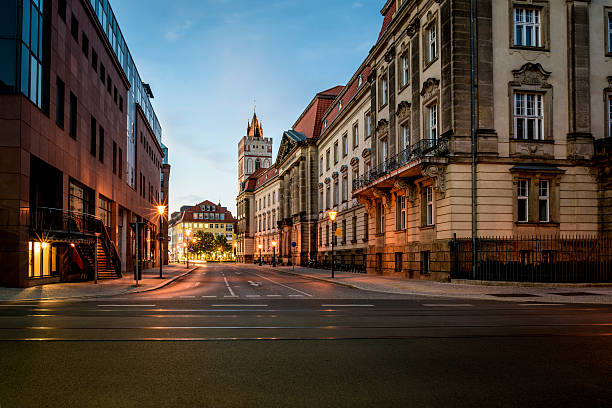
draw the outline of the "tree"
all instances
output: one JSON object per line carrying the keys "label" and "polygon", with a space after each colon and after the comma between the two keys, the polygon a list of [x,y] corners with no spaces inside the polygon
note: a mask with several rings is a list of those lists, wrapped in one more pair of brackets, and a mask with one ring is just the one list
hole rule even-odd
{"label": "tree", "polygon": [[196,240],[195,247],[195,252],[199,254],[199,255],[203,254],[208,255],[215,250],[215,238],[213,234],[209,232],[198,231],[193,235]]}
{"label": "tree", "polygon": [[225,236],[225,235],[220,234],[222,235],[217,235],[215,238],[215,250],[217,250],[221,247],[221,252],[228,252],[232,250],[232,246],[231,245],[227,240]]}

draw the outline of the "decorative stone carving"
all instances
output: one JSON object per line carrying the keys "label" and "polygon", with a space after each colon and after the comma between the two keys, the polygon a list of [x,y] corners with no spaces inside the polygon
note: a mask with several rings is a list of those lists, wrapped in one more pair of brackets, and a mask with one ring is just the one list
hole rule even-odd
{"label": "decorative stone carving", "polygon": [[350,165],[354,167],[355,166],[357,166],[359,162],[359,158],[357,157],[353,157],[350,162]]}
{"label": "decorative stone carving", "polygon": [[319,184],[319,189],[323,189],[324,184],[321,182]]}
{"label": "decorative stone carving", "polygon": [[341,166],[340,171],[342,173],[346,173],[348,170],[348,165],[345,164]]}
{"label": "decorative stone carving", "polygon": [[401,190],[405,190],[408,188],[409,184],[403,179],[399,177],[398,177],[394,179],[394,187]]}
{"label": "decorative stone carving", "polygon": [[395,46],[391,46],[385,54],[384,56],[384,60],[388,63],[390,63],[394,58],[396,54]]}
{"label": "decorative stone carving", "polygon": [[387,135],[389,130],[389,122],[385,119],[381,119],[378,123],[376,128],[376,132],[378,137],[383,137]]}
{"label": "decorative stone carving", "polygon": [[376,69],[374,68],[372,68],[370,73],[367,78],[367,82],[371,84],[372,83],[375,81],[376,77]]}
{"label": "decorative stone carving", "polygon": [[324,180],[325,185],[326,184],[329,184],[331,182],[331,178],[330,177],[326,177]]}
{"label": "decorative stone carving", "polygon": [[361,155],[363,159],[370,157],[371,153],[371,148],[364,148]]}
{"label": "decorative stone carving", "polygon": [[413,206],[417,198],[417,186],[413,183],[408,185],[406,197],[409,202],[410,202]]}
{"label": "decorative stone carving", "polygon": [[605,90],[612,91],[612,76],[608,76],[607,78],[608,84],[608,88]]}
{"label": "decorative stone carving", "polygon": [[426,176],[434,179],[434,189],[444,197],[446,190],[446,166],[438,165],[430,165],[423,168],[422,173]]}
{"label": "decorative stone carving", "polygon": [[405,118],[409,117],[411,110],[411,103],[406,101],[401,101],[398,105],[396,114],[398,118],[399,121],[403,121]]}
{"label": "decorative stone carving", "polygon": [[332,178],[335,180],[338,179],[339,175],[340,174],[336,171],[335,170],[332,174]]}
{"label": "decorative stone carving", "polygon": [[553,87],[547,82],[551,72],[544,70],[541,64],[528,62],[522,66],[519,70],[513,70],[512,72],[514,79],[511,83],[512,86],[524,86],[522,85],[538,86],[544,88],[549,88]]}
{"label": "decorative stone carving", "polygon": [[392,201],[392,196],[390,192],[389,191],[378,188],[373,188],[372,192],[373,196],[381,199],[383,203],[384,206],[389,210],[391,209]]}
{"label": "decorative stone carving", "polygon": [[420,27],[420,21],[418,17],[411,22],[406,30],[406,33],[408,37],[413,37],[418,31]]}
{"label": "decorative stone carving", "polygon": [[422,89],[420,94],[425,101],[429,100],[438,95],[439,91],[439,85],[440,81],[435,78],[429,78],[423,82]]}

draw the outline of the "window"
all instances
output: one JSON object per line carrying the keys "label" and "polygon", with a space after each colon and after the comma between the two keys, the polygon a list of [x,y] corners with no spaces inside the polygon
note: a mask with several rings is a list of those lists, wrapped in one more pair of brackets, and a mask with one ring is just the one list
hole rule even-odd
{"label": "window", "polygon": [[421,251],[421,269],[420,273],[423,274],[429,274],[431,270],[430,267],[430,251]]}
{"label": "window", "polygon": [[97,153],[97,123],[96,119],[92,116],[91,115],[91,119],[90,124],[91,122],[90,131],[90,154],[94,156],[95,157]]}
{"label": "window", "polygon": [[397,273],[401,273],[403,268],[402,261],[402,257],[403,253],[401,252],[395,252],[395,272]]}
{"label": "window", "polygon": [[357,240],[357,218],[358,217],[354,216],[352,218],[352,240],[354,244]]}
{"label": "window", "polygon": [[364,219],[364,239],[366,242],[369,238],[369,217],[367,212],[365,212],[363,217]]}
{"label": "window", "polygon": [[348,201],[348,174],[344,174],[342,178],[342,202],[344,202]]}
{"label": "window", "polygon": [[339,160],[338,144],[337,140],[334,144],[333,150],[334,158],[334,164],[337,164]]}
{"label": "window", "polygon": [[330,168],[330,149],[327,149],[326,154],[326,170],[329,170]]}
{"label": "window", "polygon": [[550,184],[548,180],[539,180],[539,222],[550,222],[550,216],[549,212],[550,208]]}
{"label": "window", "polygon": [[98,70],[98,56],[95,50],[92,47],[92,59],[91,61],[94,72],[97,72]]}
{"label": "window", "polygon": [[433,187],[425,187],[424,197],[425,205],[425,226],[430,226],[434,225],[434,214],[433,191]]}
{"label": "window", "polygon": [[608,120],[608,137],[612,137],[612,95],[609,95],[607,100]]}
{"label": "window", "polygon": [[69,134],[73,139],[77,139],[77,99],[75,95],[70,91],[70,97],[69,104],[70,102],[69,117],[70,126],[69,129]]}
{"label": "window", "polygon": [[63,21],[66,22],[66,0],[58,0],[58,14]]}
{"label": "window", "polygon": [[58,77],[56,79],[56,124],[64,130],[65,105],[65,85],[63,81]]}
{"label": "window", "polygon": [[607,12],[607,36],[606,34],[607,42],[607,52],[608,54],[612,54],[612,11]]}
{"label": "window", "polygon": [[106,78],[106,74],[105,67],[101,62],[100,65],[100,73],[99,77],[101,82],[104,84]]}
{"label": "window", "polygon": [[326,198],[325,207],[326,209],[330,209],[330,203],[331,199],[330,196],[331,192],[331,188],[329,184],[328,184],[326,188]]}
{"label": "window", "polygon": [[408,53],[407,53],[402,56],[400,60],[401,66],[401,87],[404,87],[408,85],[410,80],[409,56]]}
{"label": "window", "polygon": [[99,216],[102,220],[104,224],[107,228],[111,228],[111,202],[101,196],[99,198]]}
{"label": "window", "polygon": [[372,119],[371,112],[367,112],[365,115],[365,139],[369,138],[371,136],[372,128]]}
{"label": "window", "polygon": [[338,205],[339,193],[339,184],[337,179],[334,180],[333,193],[333,205],[336,206]]}
{"label": "window", "polygon": [[384,233],[385,229],[385,218],[384,207],[382,203],[383,202],[378,202],[376,208],[376,225],[376,230],[378,234],[380,234]]}
{"label": "window", "polygon": [[110,75],[107,75],[107,91],[111,96],[112,82]]}
{"label": "window", "polygon": [[72,14],[71,19],[71,32],[72,36],[77,43],[78,43],[79,28],[79,24],[78,21],[74,15],[75,14]]}
{"label": "window", "polygon": [[517,201],[518,222],[528,222],[528,217],[529,183],[528,179],[519,179],[517,186]]}
{"label": "window", "polygon": [[427,43],[426,52],[426,62],[429,63],[433,61],[437,58],[437,22],[433,21],[426,29],[426,39]]}
{"label": "window", "polygon": [[123,112],[123,99],[121,95],[119,98],[119,108],[120,112]]}
{"label": "window", "polygon": [[322,155],[320,158],[320,175],[322,175],[324,170],[324,160]]}
{"label": "window", "polygon": [[338,104],[338,111],[340,112],[342,108],[342,100],[340,100]]}
{"label": "window", "polygon": [[346,134],[345,133],[342,137],[342,156],[345,157],[347,156],[348,152],[348,135]]}
{"label": "window", "polygon": [[101,126],[99,126],[99,145],[98,150],[99,148],[99,153],[98,157],[99,161],[103,163],[104,161],[104,128]]}
{"label": "window", "polygon": [[326,235],[325,233],[326,241],[326,245],[329,245],[330,241],[330,236],[329,231],[330,233],[330,229],[329,225],[326,225]]}
{"label": "window", "polygon": [[363,83],[363,74],[359,74],[357,84],[358,89]]}
{"label": "window", "polygon": [[353,145],[353,149],[355,149],[359,144],[359,128],[358,123],[355,123],[353,126],[352,131]]}
{"label": "window", "polygon": [[387,165],[386,161],[388,156],[388,143],[386,138],[382,140],[381,141],[381,148],[380,153],[381,151],[380,161],[383,166],[384,169],[386,169],[386,165]]}
{"label": "window", "polygon": [[118,150],[118,174],[119,178],[122,178],[122,172],[123,168],[122,163],[122,150],[120,147]]}
{"label": "window", "polygon": [[323,212],[323,206],[324,194],[322,188],[319,192],[319,211]]}
{"label": "window", "polygon": [[541,34],[541,23],[540,10],[536,9],[517,8],[514,9],[514,46],[535,47],[542,47]]}
{"label": "window", "polygon": [[428,137],[429,141],[433,144],[437,139],[438,131],[437,127],[438,119],[438,107],[436,102],[435,104],[428,106]]}
{"label": "window", "polygon": [[517,92],[514,96],[514,136],[516,139],[533,140],[544,140],[544,125],[543,102],[543,97],[541,94],[529,93],[521,93]]}
{"label": "window", "polygon": [[385,106],[388,102],[388,83],[387,74],[385,73],[380,77],[379,82],[379,108],[381,108]]}
{"label": "window", "polygon": [[346,244],[346,219],[344,219],[341,224],[342,226],[342,238],[341,242],[342,244]]}
{"label": "window", "polygon": [[84,32],[82,32],[82,51],[84,55],[85,55],[87,59],[89,55],[89,42],[88,38]]}
{"label": "window", "polygon": [[397,223],[397,228],[398,230],[402,230],[406,229],[406,203],[405,196],[399,196],[397,202],[397,212],[398,216]]}
{"label": "window", "polygon": [[400,149],[404,150],[410,146],[410,129],[408,125],[409,124],[405,124],[400,126]]}

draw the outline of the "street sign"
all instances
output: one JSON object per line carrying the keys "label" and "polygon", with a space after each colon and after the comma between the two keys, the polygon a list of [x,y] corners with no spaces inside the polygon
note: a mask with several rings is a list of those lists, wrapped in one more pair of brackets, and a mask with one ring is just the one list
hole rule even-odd
{"label": "street sign", "polygon": [[339,226],[335,231],[334,235],[337,237],[342,237],[342,230]]}
{"label": "street sign", "polygon": [[292,242],[291,245],[292,247],[296,247],[297,245],[297,243],[296,242]]}

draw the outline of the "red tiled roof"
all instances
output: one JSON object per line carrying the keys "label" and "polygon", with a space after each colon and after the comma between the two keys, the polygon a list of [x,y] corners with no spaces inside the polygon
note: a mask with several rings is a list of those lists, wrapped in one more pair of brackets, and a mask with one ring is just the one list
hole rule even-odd
{"label": "red tiled roof", "polygon": [[[184,211],[180,220],[182,222],[195,222],[193,221],[202,222],[202,221],[207,222],[213,221],[217,223],[233,223],[236,221],[230,211],[225,207],[220,206],[208,200],[202,202],[189,208]],[[195,213],[214,213],[225,214],[224,220],[212,219],[195,219],[193,215]],[[201,205],[215,206],[215,211],[205,211],[201,210]]]}
{"label": "red tiled roof", "polygon": [[384,15],[383,23],[378,38],[380,39],[386,30],[389,25],[396,10],[396,2],[392,0],[391,4],[387,3],[383,8],[380,13]]}
{"label": "red tiled roof", "polygon": [[278,174],[278,172],[276,168],[272,166],[272,167],[262,170],[267,170],[263,172],[257,177],[255,188],[256,189],[267,183],[269,181],[275,178]]}
{"label": "red tiled roof", "polygon": [[318,138],[321,132],[321,121],[324,114],[337,96],[345,87],[340,85],[341,86],[336,86],[321,92],[317,93],[310,103],[293,126],[294,130],[305,134],[307,138]]}

